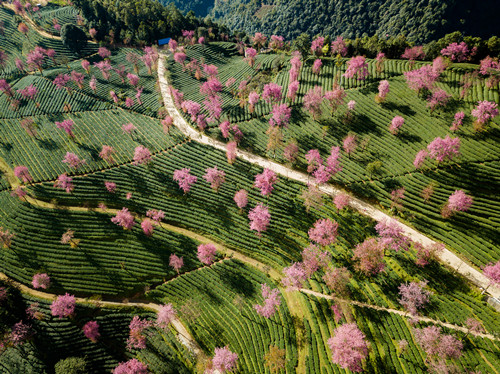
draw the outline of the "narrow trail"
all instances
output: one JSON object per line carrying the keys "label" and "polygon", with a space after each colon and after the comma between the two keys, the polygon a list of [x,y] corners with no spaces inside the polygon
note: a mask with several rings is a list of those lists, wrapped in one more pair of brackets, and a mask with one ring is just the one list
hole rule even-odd
{"label": "narrow trail", "polygon": [[[102,307],[139,307],[137,308],[152,310],[156,312],[160,311],[161,305],[153,303],[135,302],[124,302],[102,301],[103,300],[93,301],[85,298],[75,297],[75,299],[78,304],[95,305],[97,304]],[[183,344],[197,356],[198,356],[203,352],[197,343],[192,337],[183,324],[176,317],[171,323],[179,335],[178,337],[179,341]],[[22,292],[41,299],[52,301],[59,295],[52,294],[29,288],[21,283],[13,280],[3,273],[0,272],[0,280],[4,280],[9,282],[16,287]]]}
{"label": "narrow trail", "polygon": [[[176,127],[186,136],[199,143],[204,144],[225,152],[226,150],[226,144],[199,132],[190,126],[175,106],[169,90],[169,84],[165,76],[166,70],[164,60],[166,56],[161,54],[158,65],[158,77],[160,85],[161,94],[163,98],[165,107],[172,118]],[[490,295],[496,299],[500,299],[500,287],[496,286],[489,286],[489,281],[482,273],[465,262],[446,248],[439,256],[441,262],[449,266],[468,279],[477,286],[487,290]],[[309,176],[306,174],[289,168],[281,164],[264,158],[243,150],[237,149],[236,156],[250,163],[261,167],[270,169],[279,174],[288,178],[305,184],[310,183]],[[365,215],[377,221],[385,221],[393,218],[370,204],[349,194],[350,196],[350,206]],[[413,241],[422,243],[425,246],[431,245],[437,242],[417,231],[406,224],[396,221],[406,235]],[[318,186],[321,191],[333,197],[340,193],[347,193],[329,184],[323,184]]]}
{"label": "narrow trail", "polygon": [[[21,14],[23,15],[20,15],[24,20],[31,27],[38,33],[42,36],[46,38],[57,40],[61,40],[61,37],[56,35],[51,34],[46,31],[40,27],[25,13]],[[8,9],[14,11],[15,11],[14,5],[5,3],[4,2],[3,6]]]}
{"label": "narrow trail", "polygon": [[485,338],[493,340],[500,341],[500,339],[491,334],[469,332],[467,328],[460,326],[436,320],[423,316],[413,316],[403,311],[389,308],[382,307],[351,300],[338,298],[330,295],[322,294],[322,293],[307,289],[300,289],[299,291],[303,293],[313,295],[317,297],[331,300],[343,303],[354,305],[359,307],[372,309],[380,311],[384,311],[390,313],[396,314],[401,316],[410,318],[415,319],[421,322],[428,322],[433,324],[438,325],[451,329],[458,331],[464,332],[477,337]]}

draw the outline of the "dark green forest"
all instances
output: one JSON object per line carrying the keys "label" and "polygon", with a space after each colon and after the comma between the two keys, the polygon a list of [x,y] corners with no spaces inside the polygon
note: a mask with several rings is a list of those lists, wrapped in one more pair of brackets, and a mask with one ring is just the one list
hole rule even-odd
{"label": "dark green forest", "polygon": [[[375,35],[382,37],[405,35],[409,42],[420,44],[443,37],[447,33],[459,31],[466,35],[478,36],[486,39],[498,32],[498,16],[500,8],[499,2],[495,0],[476,1],[464,0],[256,0],[233,0],[229,1],[213,0],[175,0],[175,4],[183,11],[194,10],[197,15],[204,16],[209,8],[213,6],[210,14],[213,19],[223,23],[233,30],[243,30],[248,33],[261,32],[267,35],[275,34],[284,36],[288,40],[294,39],[304,31],[313,37],[317,34],[335,36],[339,35],[352,39],[358,37]],[[159,0],[165,3],[169,0]]]}

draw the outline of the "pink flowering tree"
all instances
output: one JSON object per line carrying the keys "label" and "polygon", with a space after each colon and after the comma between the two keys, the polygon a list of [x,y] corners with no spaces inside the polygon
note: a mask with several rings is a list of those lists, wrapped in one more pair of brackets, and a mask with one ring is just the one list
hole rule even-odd
{"label": "pink flowering tree", "polygon": [[74,315],[75,310],[76,300],[74,296],[67,293],[64,295],[58,296],[52,303],[50,307],[52,315],[61,319],[64,317],[70,317]]}
{"label": "pink flowering tree", "polygon": [[284,37],[282,36],[275,35],[271,35],[271,38],[269,43],[269,47],[273,49],[276,53],[276,51],[283,48],[284,44]]}
{"label": "pink flowering tree", "polygon": [[368,355],[368,345],[365,336],[353,322],[349,324],[344,324],[336,328],[332,337],[328,341],[328,345],[332,353],[332,361],[341,367],[355,372],[359,372],[363,371],[362,362]]}
{"label": "pink flowering tree", "polygon": [[33,287],[37,289],[39,288],[44,289],[44,290],[49,288],[51,283],[50,281],[50,277],[45,273],[38,273],[33,276],[32,283]]}
{"label": "pink flowering tree", "polygon": [[385,248],[391,249],[397,252],[401,250],[408,250],[411,243],[410,239],[405,235],[403,229],[399,223],[394,219],[385,220],[379,221],[375,227],[375,229],[380,237],[379,243]]}
{"label": "pink flowering tree", "polygon": [[271,102],[277,103],[281,101],[282,97],[282,87],[277,84],[273,82],[272,82],[265,85],[264,86],[262,95],[262,99],[269,103],[273,103]]}
{"label": "pink flowering tree", "polygon": [[325,38],[321,36],[318,37],[312,41],[311,46],[311,52],[312,54],[317,56],[321,56],[323,52],[322,53],[322,49],[323,47],[325,42]]}
{"label": "pink flowering tree", "polygon": [[169,304],[162,305],[159,310],[157,316],[156,325],[161,328],[167,328],[170,323],[176,318],[177,313],[172,304],[168,303]]}
{"label": "pink flowering tree", "polygon": [[123,227],[124,229],[129,230],[133,227],[135,223],[133,215],[129,212],[127,208],[121,208],[123,209],[117,212],[115,217],[111,218],[111,221],[116,224]]}
{"label": "pink flowering tree", "polygon": [[422,150],[420,150],[416,155],[413,164],[416,169],[418,169],[422,167],[425,162],[426,159],[429,155],[428,151],[424,149]]}
{"label": "pink flowering tree", "polygon": [[169,266],[170,266],[179,274],[180,269],[184,266],[184,264],[183,257],[180,257],[174,254],[171,254],[169,258]]}
{"label": "pink flowering tree", "polygon": [[483,268],[483,273],[489,281],[489,285],[493,285],[497,286],[500,285],[500,261],[499,261],[494,264],[489,264]]}
{"label": "pink flowering tree", "polygon": [[404,118],[400,116],[395,116],[392,120],[390,125],[389,127],[389,131],[390,131],[392,135],[397,135],[404,123]]}
{"label": "pink flowering tree", "polygon": [[104,145],[103,144],[101,152],[99,153],[99,157],[106,161],[110,163],[113,163],[114,161],[112,156],[115,151],[112,146]]}
{"label": "pink flowering tree", "polygon": [[379,243],[376,238],[368,238],[363,242],[357,245],[354,250],[354,254],[353,259],[356,263],[355,264],[355,268],[362,273],[367,276],[372,276],[377,274],[384,270],[385,266],[384,257],[384,246]]}
{"label": "pink flowering tree", "polygon": [[480,131],[484,130],[489,122],[497,116],[499,115],[498,104],[494,102],[486,101],[479,101],[477,107],[471,111],[472,116],[477,120],[474,123],[474,128],[476,131]]}
{"label": "pink flowering tree", "polygon": [[427,355],[427,361],[435,362],[445,364],[447,359],[456,359],[461,358],[463,346],[462,342],[451,335],[442,334],[440,326],[430,326],[422,329],[415,329],[414,332],[415,339]]}
{"label": "pink flowering tree", "polygon": [[138,360],[138,359],[135,358],[128,361],[120,363],[113,371],[113,374],[149,374],[149,372],[147,367],[148,366],[143,363]]}
{"label": "pink flowering tree", "polygon": [[456,212],[467,211],[472,206],[473,202],[473,198],[465,193],[463,190],[457,190],[449,196],[448,201],[448,209],[452,212]]}
{"label": "pink flowering tree", "polygon": [[[14,324],[8,338],[10,342],[13,346],[17,346],[23,344],[33,333],[33,332],[30,325],[24,323],[24,322],[20,321],[20,322]],[[1,347],[3,348],[3,342],[0,346]]]}
{"label": "pink flowering tree", "polygon": [[249,94],[248,98],[249,112],[252,113],[254,112],[255,106],[258,103],[260,96],[257,92],[253,91]]}
{"label": "pink flowering tree", "polygon": [[416,257],[415,264],[420,267],[426,267],[429,263],[433,262],[437,262],[441,253],[445,250],[445,246],[440,243],[436,243],[425,246],[418,242],[413,244],[416,251]]}
{"label": "pink flowering tree", "polygon": [[343,209],[349,205],[351,199],[349,195],[342,193],[340,193],[336,195],[334,199],[334,203],[336,207],[339,211]]}
{"label": "pink flowering tree", "polygon": [[425,65],[418,69],[409,71],[404,73],[405,78],[409,88],[419,93],[432,91],[435,83],[438,79],[441,73],[437,71],[430,65]]}
{"label": "pink flowering tree", "polygon": [[189,192],[193,184],[195,184],[197,180],[196,176],[190,174],[191,170],[190,168],[182,168],[184,169],[175,170],[173,174],[173,180],[177,182],[178,182],[179,186],[183,191],[185,194]]}
{"label": "pink flowering tree", "polygon": [[288,85],[287,98],[289,98],[291,103],[292,103],[295,101],[296,95],[298,91],[299,87],[300,84],[298,80],[294,80]]}
{"label": "pink flowering tree", "polygon": [[345,57],[347,54],[348,50],[345,41],[342,36],[337,36],[335,40],[331,43],[331,49],[330,49],[332,56],[340,55],[341,57]]}
{"label": "pink flowering tree", "polygon": [[415,46],[410,48],[406,48],[404,52],[401,57],[404,59],[408,59],[410,62],[410,67],[413,67],[415,60],[421,60],[425,58],[425,54],[422,46]]}
{"label": "pink flowering tree", "polygon": [[151,153],[148,148],[141,146],[139,146],[135,148],[133,159],[133,164],[138,165],[144,164],[148,164],[152,161],[151,154]]}
{"label": "pink flowering tree", "polygon": [[314,119],[317,119],[321,114],[321,104],[324,97],[321,86],[316,86],[307,91],[308,92],[304,95],[303,102],[303,108],[310,112]]}
{"label": "pink flowering tree", "polygon": [[153,322],[145,319],[141,320],[139,316],[134,316],[129,325],[129,337],[127,341],[127,349],[131,350],[132,349],[142,349],[146,348],[146,341],[147,337],[144,333],[145,330],[153,325]]}
{"label": "pink flowering tree", "polygon": [[27,167],[25,166],[19,165],[21,166],[16,166],[14,169],[14,175],[24,183],[32,182],[34,180],[33,179],[30,174]]}
{"label": "pink flowering tree", "polygon": [[320,75],[322,64],[323,66],[321,59],[316,59],[313,64],[312,66],[312,70],[313,74]]}
{"label": "pink flowering tree", "polygon": [[82,329],[85,336],[90,340],[95,343],[96,343],[98,339],[100,336],[99,330],[99,326],[98,322],[94,321],[89,321],[84,325]]}
{"label": "pink flowering tree", "polygon": [[460,155],[459,148],[460,150],[460,138],[452,138],[448,135],[444,138],[436,137],[427,147],[429,154],[430,158],[435,159],[439,163],[447,160],[451,161],[455,157]]}
{"label": "pink flowering tree", "polygon": [[229,164],[232,164],[236,159],[237,143],[234,141],[230,141],[232,142],[228,142],[226,146],[226,156]]}
{"label": "pink flowering tree", "polygon": [[202,177],[211,185],[211,188],[217,192],[220,187],[225,181],[225,173],[223,170],[217,169],[217,166],[216,166],[212,168],[208,168],[205,170],[206,174]]}
{"label": "pink flowering tree", "polygon": [[72,178],[70,177],[65,173],[64,173],[60,175],[59,174],[58,178],[54,184],[54,187],[66,190],[67,194],[72,192],[74,188],[74,184],[72,182]]}
{"label": "pink flowering tree", "polygon": [[209,374],[214,374],[218,373],[223,374],[231,371],[236,369],[237,364],[238,354],[234,353],[230,351],[228,346],[221,348],[215,348],[214,355],[212,359],[212,369]]}
{"label": "pink flowering tree", "polygon": [[408,284],[403,283],[399,287],[399,293],[400,297],[399,301],[402,306],[412,315],[416,315],[418,309],[422,309],[430,300],[431,292],[425,289],[426,284],[427,286],[427,281],[423,281],[421,282],[411,282]]}
{"label": "pink flowering tree", "polygon": [[365,80],[369,74],[368,69],[368,65],[364,56],[358,56],[350,59],[347,63],[347,68],[343,76],[347,78],[352,78],[357,77],[358,80]]}
{"label": "pink flowering tree", "polygon": [[313,244],[311,244],[303,250],[301,254],[302,256],[302,267],[306,273],[306,277],[309,278],[320,268],[327,269],[329,264],[331,261],[331,254],[327,251],[321,251],[319,247]]}
{"label": "pink flowering tree", "polygon": [[266,168],[261,174],[256,175],[254,185],[254,187],[258,188],[263,196],[269,196],[273,190],[273,186],[278,180],[275,172],[271,170]]}
{"label": "pink flowering tree", "polygon": [[55,122],[57,128],[64,130],[68,135],[69,137],[74,138],[74,135],[72,131],[74,124],[74,122],[70,119],[68,119],[61,122]]}
{"label": "pink flowering tree", "polygon": [[253,48],[248,48],[246,49],[245,50],[245,59],[248,63],[250,67],[253,67],[255,63],[255,60],[257,55],[257,51]]}
{"label": "pink flowering tree", "polygon": [[330,106],[332,116],[338,108],[343,104],[346,96],[346,92],[340,87],[333,87],[335,88],[331,91],[327,91],[324,96]]}
{"label": "pink flowering tree", "polygon": [[152,236],[154,232],[154,227],[153,222],[151,219],[145,218],[141,223],[141,227],[143,231],[143,232],[146,236],[150,237]]}
{"label": "pink flowering tree", "polygon": [[80,167],[87,162],[83,159],[80,159],[76,154],[69,152],[67,152],[62,162],[67,164],[70,168],[75,169],[79,168]]}
{"label": "pink flowering tree", "polygon": [[236,204],[240,210],[244,208],[245,208],[248,203],[248,194],[246,190],[242,189],[238,191],[237,191],[234,196],[234,200]]}
{"label": "pink flowering tree", "polygon": [[349,134],[344,138],[343,143],[343,147],[344,151],[348,154],[349,158],[351,154],[354,153],[357,147],[357,136],[354,134]]}
{"label": "pink flowering tree", "polygon": [[329,219],[318,219],[314,224],[313,228],[309,229],[308,233],[310,240],[315,242],[323,246],[327,246],[333,244],[336,240],[337,233],[338,227],[338,223]]}
{"label": "pink flowering tree", "polygon": [[258,304],[254,305],[254,308],[258,314],[266,318],[272,317],[275,313],[281,302],[280,292],[278,288],[272,289],[268,285],[264,283],[265,284],[261,284],[261,288],[262,296],[264,299],[264,305],[260,305]]}
{"label": "pink flowering tree", "polygon": [[469,48],[465,42],[457,43],[455,42],[450,44],[444,48],[440,51],[441,55],[448,57],[452,60],[450,61],[464,62],[470,58],[469,52]]}
{"label": "pink flowering tree", "polygon": [[261,233],[267,230],[271,217],[268,207],[264,206],[261,202],[251,210],[248,215],[250,222],[250,229],[256,231],[258,236],[261,236]]}
{"label": "pink flowering tree", "polygon": [[330,268],[326,270],[324,275],[322,278],[330,290],[334,293],[340,296],[346,297],[349,293],[349,286],[352,276],[347,268],[343,267],[338,268]]}
{"label": "pink flowering tree", "polygon": [[381,103],[385,101],[386,97],[390,91],[390,86],[389,81],[385,80],[383,80],[379,82],[378,90],[378,94],[376,95],[375,100],[377,103]]}
{"label": "pink flowering tree", "polygon": [[307,275],[302,263],[295,262],[290,266],[283,269],[284,276],[281,281],[282,285],[288,289],[295,290],[301,289],[303,287],[304,283],[307,279]]}
{"label": "pink flowering tree", "polygon": [[207,243],[209,244],[200,244],[197,248],[197,256],[200,261],[201,262],[206,265],[210,265],[214,262],[217,249],[215,245],[211,243]]}
{"label": "pink flowering tree", "polygon": [[431,109],[431,113],[437,108],[441,107],[445,107],[451,97],[445,90],[441,89],[436,89],[428,99],[427,107]]}
{"label": "pink flowering tree", "polygon": [[271,117],[268,123],[272,126],[283,127],[287,127],[291,117],[292,108],[288,107],[288,105],[284,103],[285,104],[277,104],[273,106],[271,113]]}

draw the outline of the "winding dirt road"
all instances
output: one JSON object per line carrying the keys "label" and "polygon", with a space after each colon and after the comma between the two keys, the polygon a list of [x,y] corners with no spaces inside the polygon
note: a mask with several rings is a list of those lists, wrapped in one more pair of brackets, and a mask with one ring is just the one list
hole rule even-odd
{"label": "winding dirt road", "polygon": [[[189,125],[176,107],[170,94],[169,84],[165,76],[166,70],[164,60],[167,56],[161,55],[158,65],[158,77],[165,108],[173,119],[176,127],[186,136],[199,143],[207,145],[225,152],[226,150],[226,144],[201,133]],[[489,281],[482,273],[465,262],[446,248],[439,257],[441,262],[449,266],[468,279],[474,284],[484,289],[493,297],[500,300],[500,287],[489,286]],[[273,170],[276,173],[286,177],[305,184],[310,183],[310,179],[307,174],[291,169],[283,165],[253,154],[243,150],[236,150],[237,157],[255,165]],[[393,218],[370,204],[350,195],[350,206],[365,215],[377,221],[384,221]],[[419,242],[426,246],[437,243],[435,241],[405,224],[397,221],[399,225],[407,236],[415,242]],[[318,186],[321,191],[333,197],[340,193],[347,193],[329,184],[323,184]]]}

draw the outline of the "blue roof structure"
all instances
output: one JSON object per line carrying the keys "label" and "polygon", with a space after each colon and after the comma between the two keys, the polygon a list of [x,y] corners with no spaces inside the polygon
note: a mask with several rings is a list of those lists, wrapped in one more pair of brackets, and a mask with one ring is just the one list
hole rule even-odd
{"label": "blue roof structure", "polygon": [[161,46],[169,43],[171,39],[172,38],[166,38],[158,40],[158,45]]}

